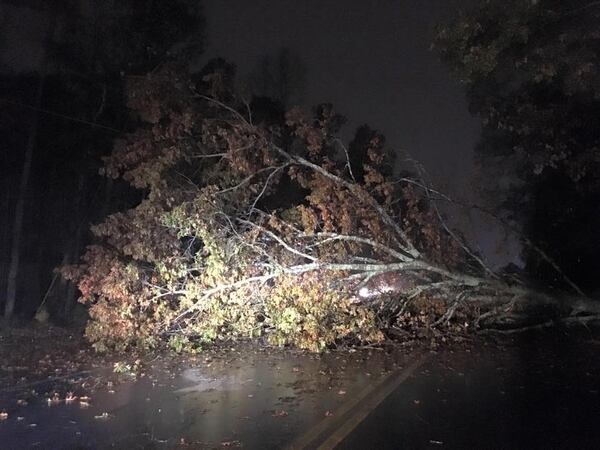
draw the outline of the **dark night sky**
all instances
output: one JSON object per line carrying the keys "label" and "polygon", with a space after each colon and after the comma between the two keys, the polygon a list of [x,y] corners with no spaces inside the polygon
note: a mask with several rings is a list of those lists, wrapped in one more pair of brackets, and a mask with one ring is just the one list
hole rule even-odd
{"label": "dark night sky", "polygon": [[[479,132],[478,121],[469,115],[463,91],[430,48],[434,24],[452,17],[472,2],[461,0],[338,0],[334,1],[302,0],[203,0],[208,27],[206,51],[202,61],[218,55],[235,63],[241,77],[253,70],[265,55],[274,54],[283,47],[288,47],[301,58],[307,71],[307,83],[302,106],[306,107],[323,102],[332,102],[339,112],[349,117],[344,136],[349,139],[357,125],[365,123],[385,133],[389,147],[405,150],[422,162],[437,186],[453,195],[468,201],[475,198],[471,183],[473,148]],[[9,37],[3,44],[4,63],[17,70],[33,68],[39,58],[40,40],[44,30],[44,18],[28,9],[0,6],[3,25]],[[515,257],[516,247],[498,239],[498,231],[478,219],[469,222],[464,215],[460,220],[460,226],[477,241],[483,252],[499,263]]]}
{"label": "dark night sky", "polygon": [[250,1],[228,0],[209,0],[204,2],[209,25],[206,57],[221,56],[237,63],[241,73],[251,70],[263,55],[276,52],[282,46],[288,47],[301,57],[307,68],[306,106],[326,101],[334,104],[338,111],[350,119],[345,131],[350,134],[358,124],[366,123],[384,132],[391,147],[404,149],[423,163],[436,181],[456,192],[464,192],[471,166],[472,150],[478,134],[478,123],[469,115],[462,90],[429,48],[432,41],[434,24],[455,14],[459,5],[465,5],[465,1],[445,0],[380,0],[340,1],[256,0]]}
{"label": "dark night sky", "polygon": [[[469,115],[463,90],[430,48],[436,23],[450,19],[474,2],[462,0],[341,0],[337,1],[299,0],[204,0],[208,25],[208,40],[204,60],[218,55],[235,62],[241,75],[253,70],[265,54],[274,54],[282,47],[288,47],[301,57],[307,69],[307,83],[303,105],[307,107],[322,102],[330,102],[350,120],[345,128],[345,138],[350,137],[356,126],[365,123],[385,133],[389,147],[404,150],[423,164],[437,187],[465,201],[478,201],[471,182],[473,167],[473,149],[479,135],[479,122]],[[520,250],[513,239],[505,240],[496,226],[482,218],[462,214],[454,216],[454,224],[460,227],[496,266],[516,259]]]}

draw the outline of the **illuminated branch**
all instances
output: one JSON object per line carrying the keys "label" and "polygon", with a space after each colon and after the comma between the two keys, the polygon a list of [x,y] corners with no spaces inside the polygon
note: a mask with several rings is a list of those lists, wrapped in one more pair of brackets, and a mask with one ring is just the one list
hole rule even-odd
{"label": "illuminated branch", "polygon": [[418,258],[421,256],[420,252],[416,249],[408,236],[397,223],[372,196],[357,184],[351,183],[328,171],[322,167],[307,160],[299,156],[291,155],[273,144],[273,148],[280,154],[296,164],[309,168],[330,180],[344,187],[350,192],[359,200],[365,202],[377,212],[385,224],[392,228],[401,238],[405,246],[401,249],[414,258]]}
{"label": "illuminated branch", "polygon": [[288,166],[288,164],[284,164],[284,165],[279,166],[272,171],[269,175],[265,181],[261,191],[260,192],[255,198],[253,203],[249,209],[249,214],[250,214],[254,211],[257,204],[264,194],[272,177],[278,172]]}
{"label": "illuminated branch", "polygon": [[332,233],[317,233],[316,236],[325,238],[325,239],[309,246],[310,247],[322,245],[329,242],[336,241],[343,241],[354,242],[364,244],[376,249],[384,252],[401,261],[408,261],[412,260],[408,256],[373,240],[368,238]]}
{"label": "illuminated branch", "polygon": [[291,253],[306,259],[316,262],[318,259],[289,245],[281,238],[274,233],[259,225],[250,221],[242,219],[238,219],[239,222],[247,225],[251,227],[259,230],[276,241],[286,250]]}
{"label": "illuminated branch", "polygon": [[[271,166],[263,168],[249,175],[237,184],[231,187],[220,190],[215,194],[220,194],[220,195],[239,189],[250,182],[252,179],[265,172],[271,172],[268,178],[272,177],[274,173],[288,166],[287,164],[279,166]],[[265,187],[262,192],[266,189],[266,181],[265,183]]]}
{"label": "illuminated branch", "polygon": [[403,178],[398,181],[404,181],[418,186],[425,190],[438,196],[438,198],[434,197],[429,197],[435,207],[437,201],[442,200],[463,208],[477,210],[495,220],[507,230],[516,235],[524,244],[535,252],[554,269],[573,290],[575,292],[581,296],[586,297],[586,295],[576,283],[571,280],[571,279],[549,255],[514,226],[507,221],[491,211],[479,205],[473,204],[467,204],[454,199],[446,194],[430,188],[423,184],[407,178]]}
{"label": "illuminated branch", "polygon": [[254,283],[263,283],[277,276],[278,275],[274,273],[260,276],[246,278],[236,282],[227,284],[219,285],[213,288],[205,290],[200,298],[190,307],[181,313],[171,321],[171,324],[175,324],[181,319],[190,313],[201,308],[206,300],[215,295],[229,290],[233,290]]}
{"label": "illuminated branch", "polygon": [[349,154],[348,150],[341,140],[336,138],[334,141],[335,142],[341,147],[345,155],[346,161],[346,166],[351,177],[354,182],[356,182],[357,181],[353,173],[352,167],[351,166]]}
{"label": "illuminated branch", "polygon": [[[499,279],[498,275],[487,266],[484,261],[469,248],[447,225],[435,201],[432,201],[432,198],[430,194],[433,190],[431,190],[425,181],[423,175],[423,170],[420,164],[415,162],[414,164],[418,172],[421,176],[422,184],[419,184],[424,190],[428,200],[432,206],[440,223],[448,235],[463,249],[463,251],[479,264],[490,277]],[[435,192],[439,194],[436,190]]]}

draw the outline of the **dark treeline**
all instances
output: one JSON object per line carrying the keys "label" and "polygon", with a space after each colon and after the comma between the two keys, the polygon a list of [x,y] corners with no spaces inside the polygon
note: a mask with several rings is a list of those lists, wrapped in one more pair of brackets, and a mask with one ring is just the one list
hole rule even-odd
{"label": "dark treeline", "polygon": [[[482,120],[482,133],[475,152],[480,171],[479,186],[496,212],[520,229],[526,241],[523,257],[529,276],[555,288],[572,289],[554,267],[556,262],[569,277],[589,294],[600,287],[598,256],[600,252],[600,202],[600,129],[597,124],[600,111],[600,36],[598,32],[600,9],[598,2],[583,0],[556,1],[552,0],[530,1],[484,2],[449,26],[439,28],[436,45],[443,58],[464,86],[471,111]],[[545,254],[532,248],[532,244],[538,246]]]}
{"label": "dark treeline", "polygon": [[[2,163],[0,170],[3,191],[2,200],[3,219],[0,224],[0,246],[2,257],[0,261],[0,305],[9,316],[14,301],[16,313],[30,318],[48,292],[46,304],[57,319],[68,319],[78,294],[75,289],[56,276],[53,269],[65,263],[74,263],[89,240],[89,226],[114,210],[121,209],[139,197],[121,184],[98,174],[103,157],[109,154],[115,140],[137,122],[129,113],[124,92],[129,78],[142,75],[175,57],[190,57],[201,53],[204,36],[204,18],[197,2],[180,1],[170,2],[130,0],[126,1],[90,2],[65,0],[54,2],[6,2],[5,8],[13,8],[14,14],[34,12],[45,17],[45,32],[41,44],[42,60],[39,70],[33,73],[11,73],[10,67],[6,68],[0,84],[2,106],[0,126],[3,142]],[[29,177],[23,180],[29,146],[32,154]],[[24,210],[22,223],[17,219],[20,199]]]}
{"label": "dark treeline", "polygon": [[[115,127],[126,122],[115,110],[115,118],[105,111],[95,122],[88,120],[89,107],[99,100],[98,89],[94,92],[87,81],[81,84],[57,75],[46,75],[40,107],[35,107],[35,95],[40,75],[36,73],[16,76],[3,75],[1,97],[5,99],[1,123],[6,151],[3,155],[2,173],[3,187],[2,209],[7,212],[1,224],[2,268],[2,293],[6,292],[11,251],[13,222],[24,164],[24,153],[34,122],[32,118],[37,114],[36,138],[31,167],[31,172],[24,195],[25,207],[17,284],[18,312],[26,316],[31,316],[54,281],[48,302],[58,317],[66,318],[75,303],[76,291],[55,276],[53,270],[59,264],[76,262],[83,247],[89,240],[89,226],[114,210],[125,206],[135,194],[126,194],[122,187],[98,174],[101,158],[109,152],[118,133]],[[79,92],[78,96],[73,95],[74,90]]]}

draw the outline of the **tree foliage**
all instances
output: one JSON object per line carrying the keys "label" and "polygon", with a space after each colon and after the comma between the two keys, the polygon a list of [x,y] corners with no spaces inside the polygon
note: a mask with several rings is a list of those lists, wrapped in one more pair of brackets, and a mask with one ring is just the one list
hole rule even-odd
{"label": "tree foliage", "polygon": [[[504,1],[488,0],[450,24],[439,29],[436,44],[443,58],[455,72],[466,87],[472,111],[482,118],[483,134],[477,150],[480,164],[488,181],[483,188],[519,223],[529,239],[540,244],[556,260],[563,262],[566,272],[576,280],[589,286],[597,285],[598,279],[594,269],[600,245],[597,235],[600,218],[597,207],[600,196],[600,129],[597,125],[600,108],[600,32],[598,28],[600,9],[595,1],[518,0]],[[526,256],[530,271],[546,281],[555,282],[556,272],[536,253],[528,252]]]}
{"label": "tree foliage", "polygon": [[[296,109],[288,112],[283,123],[253,124],[247,105],[240,102],[225,103],[217,94],[233,99],[229,90],[211,86],[223,80],[206,74],[195,84],[185,69],[172,63],[144,77],[132,78],[128,90],[129,105],[144,123],[117,142],[111,155],[104,160],[103,175],[123,179],[144,193],[144,199],[135,207],[112,215],[92,229],[98,241],[87,249],[81,265],[63,268],[64,275],[78,282],[82,302],[89,305],[91,319],[86,333],[98,350],[155,345],[166,339],[177,349],[223,339],[266,335],[271,342],[281,345],[290,344],[317,351],[346,339],[363,342],[379,341],[389,326],[410,322],[405,315],[415,311],[407,302],[416,298],[451,306],[461,286],[481,287],[488,282],[475,276],[483,272],[464,251],[463,244],[444,231],[423,190],[413,178],[393,179],[390,153],[384,148],[381,134],[362,128],[350,149],[361,157],[352,156],[336,136],[344,120],[329,104],[318,105],[311,117]],[[403,290],[404,303],[394,294],[393,301],[363,302],[356,293],[359,287],[387,274],[400,272],[420,281]]]}

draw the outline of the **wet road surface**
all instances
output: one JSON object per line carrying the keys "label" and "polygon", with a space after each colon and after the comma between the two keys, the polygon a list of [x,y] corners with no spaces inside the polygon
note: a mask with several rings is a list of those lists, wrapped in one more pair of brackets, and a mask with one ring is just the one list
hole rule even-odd
{"label": "wet road surface", "polygon": [[93,375],[85,374],[85,381],[79,380],[74,395],[91,397],[82,403],[79,398],[70,402],[64,401],[70,380],[36,383],[0,391],[0,409],[8,412],[8,418],[0,423],[0,449],[40,448],[49,449],[74,448],[197,448],[202,449],[243,447],[253,449],[284,448],[297,436],[323,419],[330,416],[353,395],[405,364],[406,354],[402,352],[390,356],[380,351],[359,351],[351,353],[331,353],[318,357],[300,353],[275,350],[264,351],[245,346],[207,356],[164,361],[158,360],[144,365],[144,371],[134,380],[127,380],[128,375],[122,375],[119,382],[109,381],[114,375],[111,370]]}
{"label": "wet road surface", "polygon": [[[97,374],[80,373],[81,379],[36,383],[0,390],[0,410],[5,410],[9,416],[0,422],[0,449],[42,448],[159,448],[243,448],[250,449],[305,448],[373,449],[463,449],[600,448],[600,358],[600,341],[588,335],[572,336],[565,332],[549,336],[545,334],[526,335],[498,344],[479,344],[452,350],[397,352],[390,354],[382,351],[334,352],[317,357],[300,353],[244,347],[177,360],[159,359],[145,363],[135,380],[126,373],[114,382],[112,370]],[[74,396],[90,395],[86,401],[65,402],[66,390],[77,385]]]}
{"label": "wet road surface", "polygon": [[387,398],[335,448],[344,449],[600,449],[600,340],[578,337],[574,339],[566,333],[555,336],[530,334],[520,337],[509,347],[477,347],[468,352],[442,353],[435,355]]}

